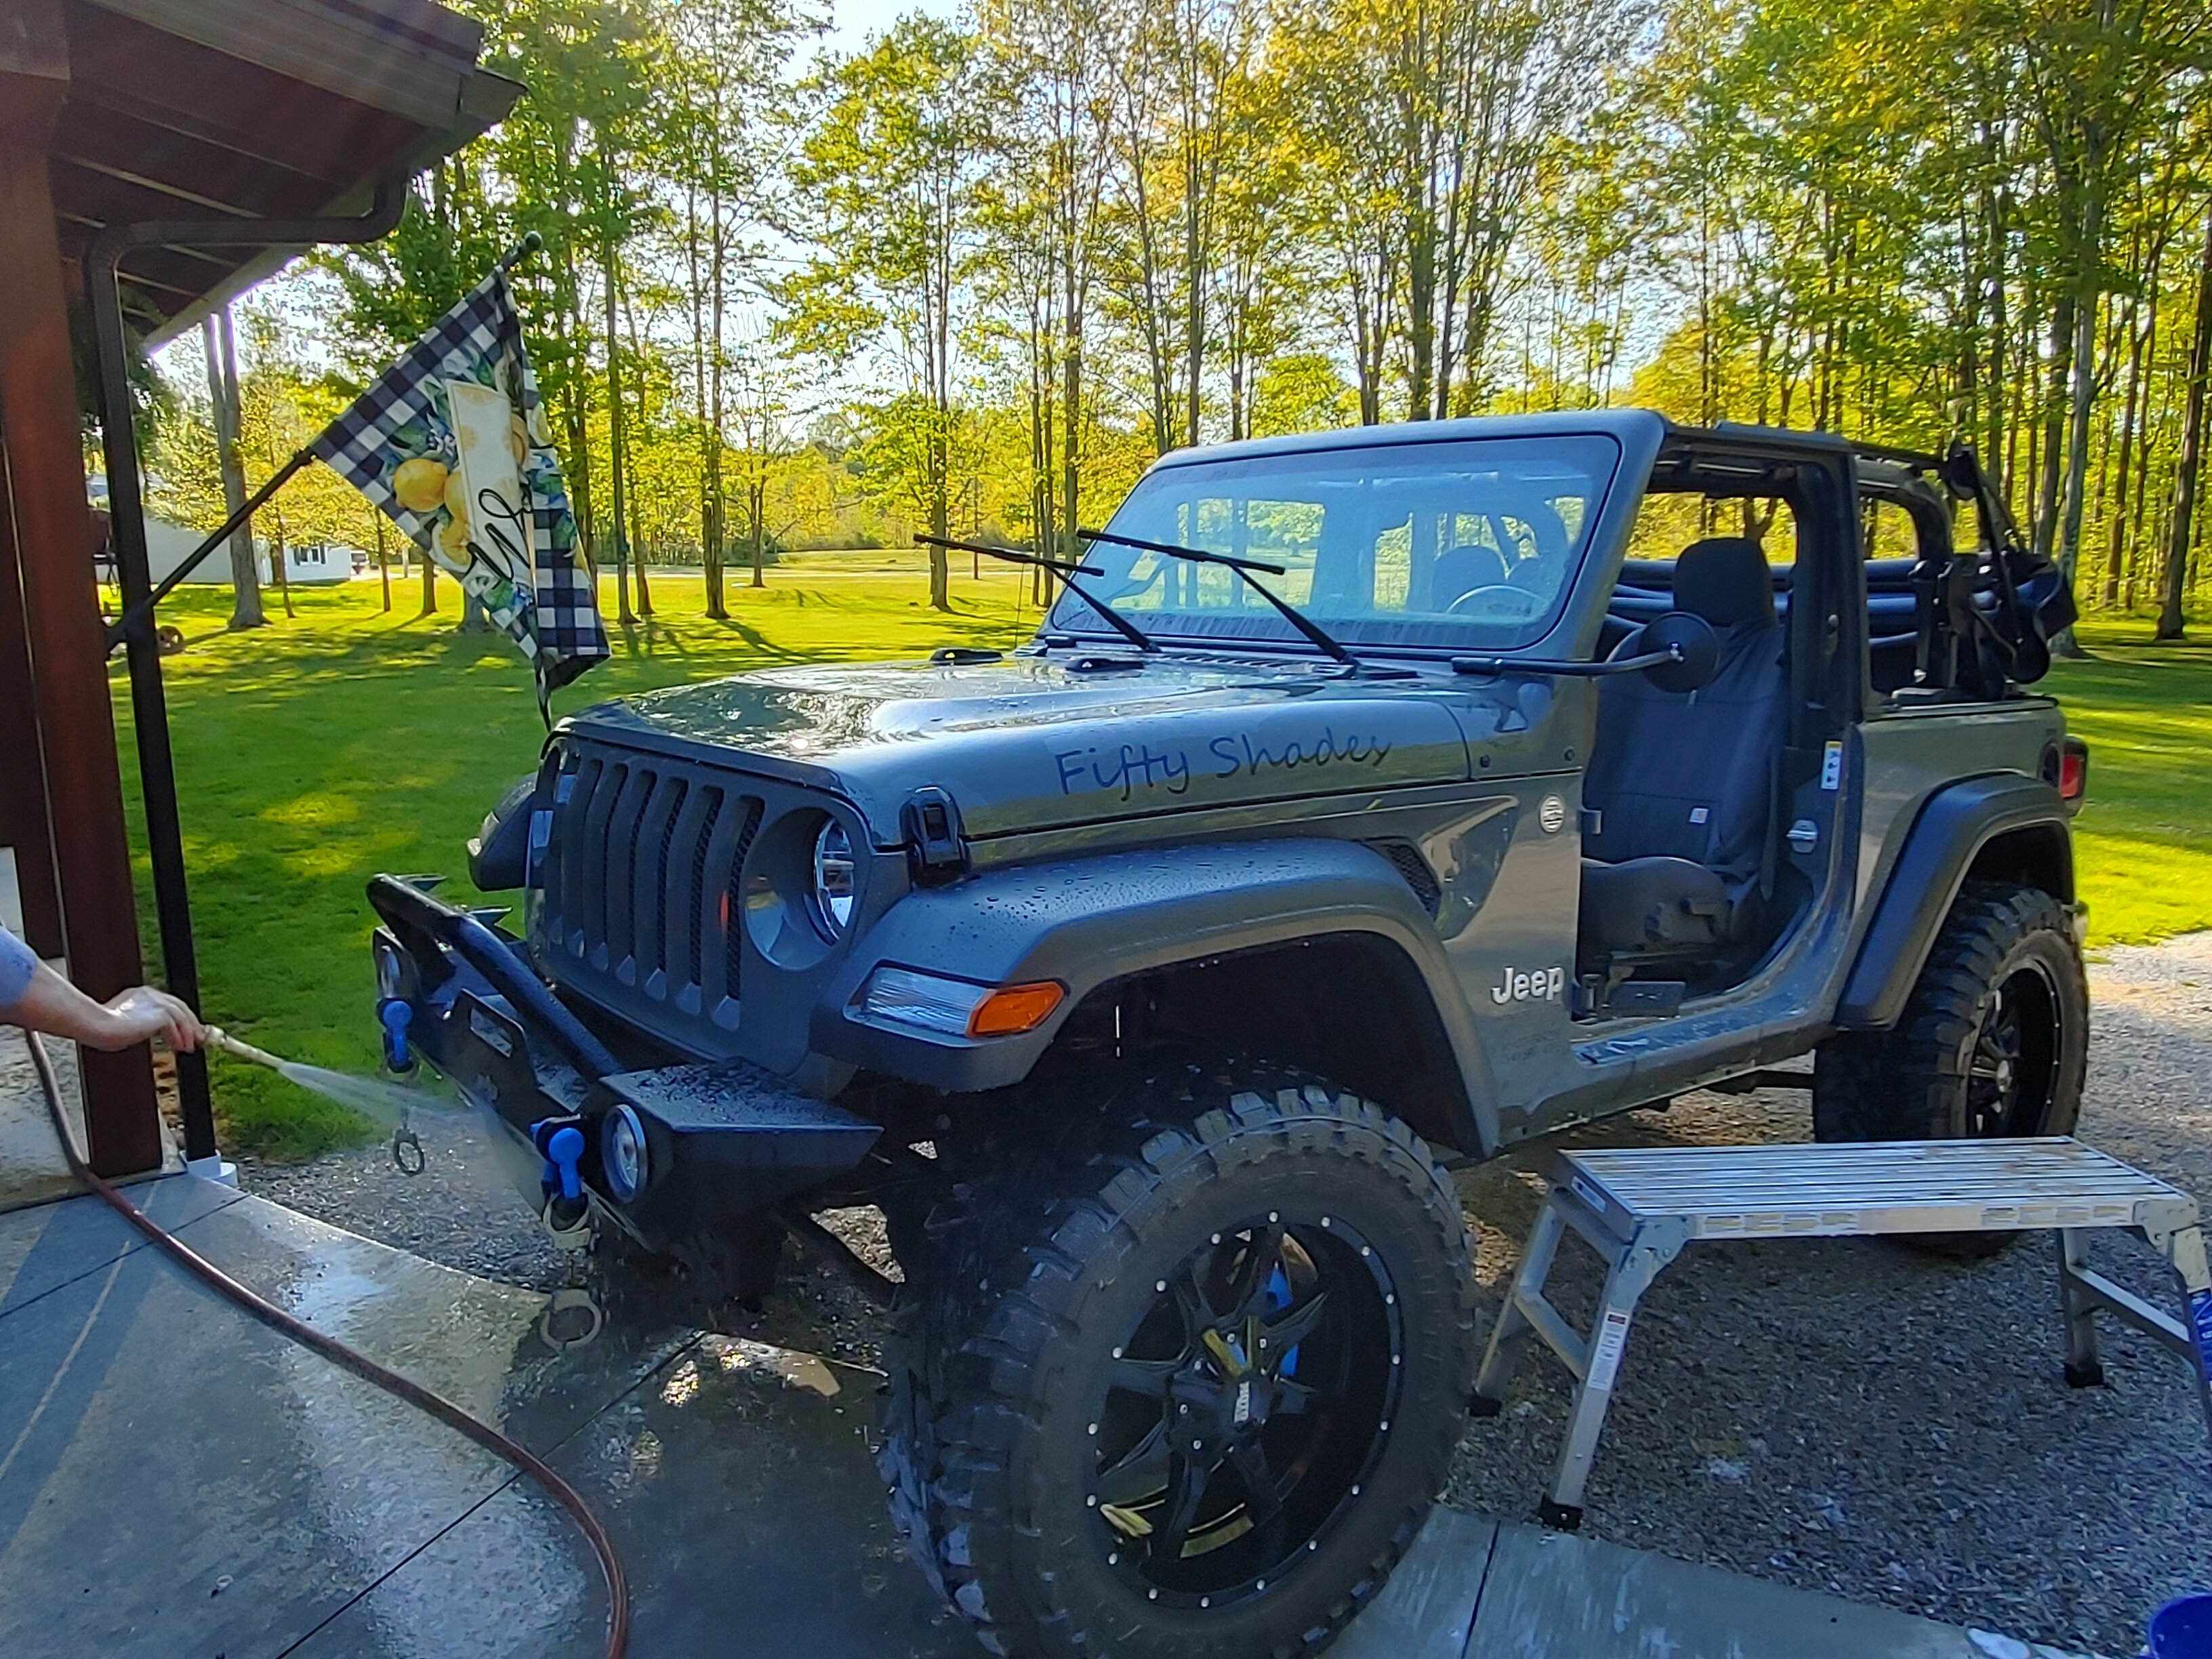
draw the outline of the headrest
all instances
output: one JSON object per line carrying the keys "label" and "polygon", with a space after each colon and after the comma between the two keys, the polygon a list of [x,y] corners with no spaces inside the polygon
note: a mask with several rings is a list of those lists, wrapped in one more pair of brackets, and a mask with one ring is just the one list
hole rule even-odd
{"label": "headrest", "polygon": [[1777,621],[1772,576],[1759,542],[1741,538],[1711,538],[1696,542],[1684,550],[1675,566],[1673,580],[1674,601],[1677,608],[1697,614],[1719,630],[1754,620],[1771,627]]}
{"label": "headrest", "polygon": [[1442,608],[1480,587],[1506,585],[1509,573],[1504,559],[1495,550],[1479,544],[1461,543],[1438,557],[1431,573],[1431,603]]}

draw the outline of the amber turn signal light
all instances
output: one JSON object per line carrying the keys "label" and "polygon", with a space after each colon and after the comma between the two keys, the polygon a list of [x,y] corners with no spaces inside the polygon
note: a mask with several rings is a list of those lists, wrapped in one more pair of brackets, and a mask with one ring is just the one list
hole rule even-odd
{"label": "amber turn signal light", "polygon": [[999,988],[991,992],[976,1005],[968,1021],[968,1034],[979,1038],[1023,1034],[1036,1029],[1055,1011],[1066,995],[1066,988],[1058,982],[1049,981]]}

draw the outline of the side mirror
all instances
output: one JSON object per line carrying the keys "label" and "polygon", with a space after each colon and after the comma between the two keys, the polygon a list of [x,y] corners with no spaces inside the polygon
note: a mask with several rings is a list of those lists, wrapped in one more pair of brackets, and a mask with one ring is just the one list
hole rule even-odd
{"label": "side mirror", "polygon": [[1662,690],[1678,693],[1693,692],[1711,684],[1718,669],[1720,641],[1715,629],[1701,617],[1688,611],[1669,611],[1647,623],[1633,642],[1633,653],[1639,656],[1663,653],[1666,659],[1643,670],[1650,683]]}

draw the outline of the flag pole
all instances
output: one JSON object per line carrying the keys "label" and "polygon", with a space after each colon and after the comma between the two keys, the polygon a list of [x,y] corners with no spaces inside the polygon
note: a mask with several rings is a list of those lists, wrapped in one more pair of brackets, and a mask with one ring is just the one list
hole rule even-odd
{"label": "flag pole", "polygon": [[544,246],[544,239],[540,233],[533,229],[526,232],[508,252],[493,267],[494,270],[503,275],[520,264],[522,260],[541,250]]}
{"label": "flag pole", "polygon": [[131,629],[150,617],[156,606],[238,528],[247,521],[288,480],[314,459],[309,449],[299,450],[167,577],[142,599],[126,608],[108,627],[106,639],[110,650],[127,638]]}
{"label": "flag pole", "polygon": [[[372,241],[391,231],[400,217],[408,185],[403,175],[378,181],[368,212],[356,218],[112,222],[92,242],[81,258],[98,361],[98,407],[110,489],[111,526],[125,614],[138,605],[151,587],[130,379],[131,346],[125,329],[119,265],[131,251],[151,246],[283,246]],[[200,1007],[198,962],[192,931],[176,782],[158,647],[152,636],[150,608],[127,636],[128,672],[152,884],[167,989],[196,1011]],[[198,1051],[176,1055],[175,1075],[188,1170],[222,1179],[205,1060]]]}
{"label": "flag pole", "polygon": [[[285,483],[314,459],[311,448],[303,447],[289,459],[237,511],[232,514],[145,597],[126,607],[106,629],[106,645],[112,650],[128,637],[132,629],[149,620],[156,607]],[[535,230],[526,232],[491,269],[502,276],[544,246],[543,235]]]}

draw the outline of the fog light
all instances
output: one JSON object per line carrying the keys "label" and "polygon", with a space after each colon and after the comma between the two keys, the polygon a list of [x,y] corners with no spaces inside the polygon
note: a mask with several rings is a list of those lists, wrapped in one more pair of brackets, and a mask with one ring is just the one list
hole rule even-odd
{"label": "fog light", "polygon": [[1021,1034],[1036,1029],[1059,1006],[1066,990],[1055,981],[995,988],[885,965],[872,974],[862,996],[862,1012],[872,1018],[957,1036],[1000,1036]]}
{"label": "fog light", "polygon": [[625,1204],[635,1200],[650,1178],[648,1147],[642,1125],[635,1110],[626,1103],[618,1103],[606,1115],[602,1126],[602,1166],[611,1196]]}

